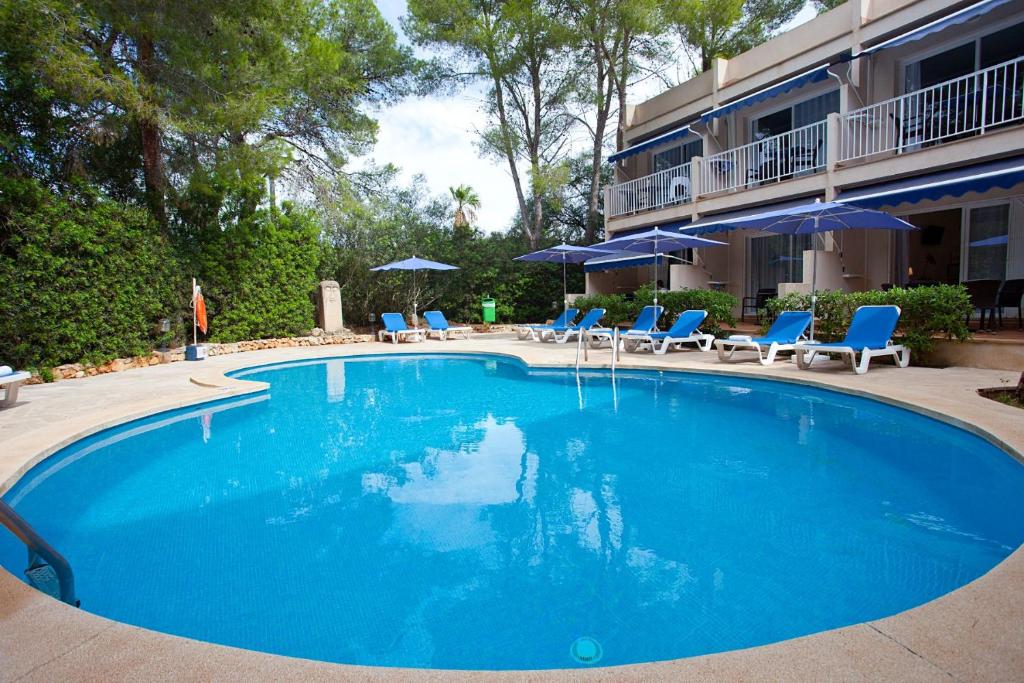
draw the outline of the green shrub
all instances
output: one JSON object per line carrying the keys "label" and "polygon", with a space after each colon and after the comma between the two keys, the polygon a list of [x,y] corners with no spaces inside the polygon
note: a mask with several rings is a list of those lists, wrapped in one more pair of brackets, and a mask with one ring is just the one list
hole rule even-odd
{"label": "green shrub", "polygon": [[0,304],[0,358],[5,364],[42,369],[69,362],[103,363],[111,359],[148,353],[158,341],[157,321],[165,317],[176,321],[179,335],[183,330],[180,320],[184,314],[188,290],[171,247],[150,222],[146,212],[106,200],[69,201],[56,196],[32,181],[12,180],[0,186],[0,281],[5,285]]}
{"label": "green shrub", "polygon": [[[682,311],[693,309],[703,309],[708,311],[708,317],[700,329],[711,334],[720,335],[724,326],[731,326],[736,323],[732,312],[737,303],[735,297],[728,293],[701,289],[686,289],[659,293],[659,302],[666,310],[660,326],[666,329]],[[595,294],[577,299],[574,305],[583,311],[598,307],[608,309],[603,321],[608,325],[635,319],[644,306],[653,304],[653,288],[648,284],[637,290],[633,299],[628,300],[621,294]]]}
{"label": "green shrub", "polygon": [[315,325],[315,309],[312,297],[317,283],[316,272],[322,256],[318,227],[311,213],[286,205],[279,211],[260,210],[225,228],[216,236],[207,237],[200,247],[200,264],[201,282],[207,303],[211,341],[224,342],[305,334]]}
{"label": "green shrub", "polygon": [[[966,289],[959,285],[938,285],[911,288],[894,288],[888,291],[847,292],[832,290],[818,292],[816,309],[815,338],[824,341],[835,341],[843,338],[855,310],[861,305],[898,305],[902,310],[897,333],[903,343],[915,354],[925,354],[933,348],[935,336],[964,341],[971,335],[965,321],[972,309]],[[810,295],[795,293],[768,301],[766,307],[769,321],[785,310],[810,310]]]}

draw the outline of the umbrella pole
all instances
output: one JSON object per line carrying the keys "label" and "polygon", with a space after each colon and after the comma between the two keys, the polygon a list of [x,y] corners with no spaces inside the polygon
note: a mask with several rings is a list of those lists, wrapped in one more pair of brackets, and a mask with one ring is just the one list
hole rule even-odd
{"label": "umbrella pole", "polygon": [[814,342],[816,299],[816,273],[817,251],[815,241],[817,237],[817,230],[819,226],[819,216],[815,216],[815,231],[812,238],[812,246],[813,250],[812,259],[812,278],[811,301],[811,311],[812,317],[810,323],[810,332],[809,341]]}
{"label": "umbrella pole", "polygon": [[562,255],[563,267],[563,312],[567,311],[568,307],[567,295],[566,272],[566,255],[564,254]]}
{"label": "umbrella pole", "polygon": [[192,298],[193,322],[193,345],[197,345],[197,323],[196,300],[196,279],[192,278]]}
{"label": "umbrella pole", "polygon": [[654,295],[653,299],[655,308],[658,304],[658,287],[657,283],[658,267],[657,233],[655,233],[654,247],[654,259],[653,270],[654,276],[653,280],[654,290]]}

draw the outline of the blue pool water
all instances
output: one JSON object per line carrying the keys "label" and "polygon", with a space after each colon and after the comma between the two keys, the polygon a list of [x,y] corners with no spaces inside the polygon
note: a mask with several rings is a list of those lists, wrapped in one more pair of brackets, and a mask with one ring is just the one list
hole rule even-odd
{"label": "blue pool water", "polygon": [[[238,375],[272,384],[265,394],[162,414],[87,438],[40,464],[4,497],[71,560],[83,609],[128,623],[217,643],[334,662],[411,667],[514,669],[607,665],[674,658],[758,645],[893,614],[942,595],[985,573],[1024,541],[1024,466],[977,436],[907,411],[838,393],[765,381],[667,373],[576,376],[566,371],[530,371],[516,361],[483,357],[419,355],[319,361],[249,370]],[[16,575],[24,570],[24,549],[0,533],[0,563]]]}

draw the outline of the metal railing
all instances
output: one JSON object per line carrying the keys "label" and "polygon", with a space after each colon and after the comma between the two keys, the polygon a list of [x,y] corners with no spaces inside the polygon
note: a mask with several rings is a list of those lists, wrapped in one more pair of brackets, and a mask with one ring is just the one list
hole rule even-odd
{"label": "metal railing", "polygon": [[702,161],[700,194],[711,194],[764,184],[822,170],[826,164],[826,121],[822,120],[790,131],[761,139],[745,145],[706,157]]}
{"label": "metal railing", "polygon": [[75,596],[74,576],[71,567],[65,558],[36,533],[34,529],[4,501],[0,500],[0,523],[12,532],[28,549],[28,566],[26,573],[32,578],[32,573],[47,566],[51,567],[56,575],[59,589],[57,597],[62,601],[74,606],[80,605]]}
{"label": "metal railing", "polygon": [[1024,56],[991,67],[840,115],[841,134],[839,160],[846,161],[884,153],[909,151],[965,135],[982,134],[989,128],[1024,119]]}
{"label": "metal railing", "polygon": [[689,162],[681,165],[659,171],[653,174],[614,185],[610,190],[608,212],[611,217],[650,210],[673,204],[685,203],[692,200],[691,185],[691,165]]}

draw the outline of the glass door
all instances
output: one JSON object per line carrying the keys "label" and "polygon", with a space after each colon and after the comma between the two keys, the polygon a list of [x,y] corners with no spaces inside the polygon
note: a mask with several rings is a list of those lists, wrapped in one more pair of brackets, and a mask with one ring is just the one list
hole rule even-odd
{"label": "glass door", "polygon": [[1006,276],[1009,235],[1009,203],[972,208],[968,213],[967,239],[964,280],[978,280],[983,279],[1004,280]]}

